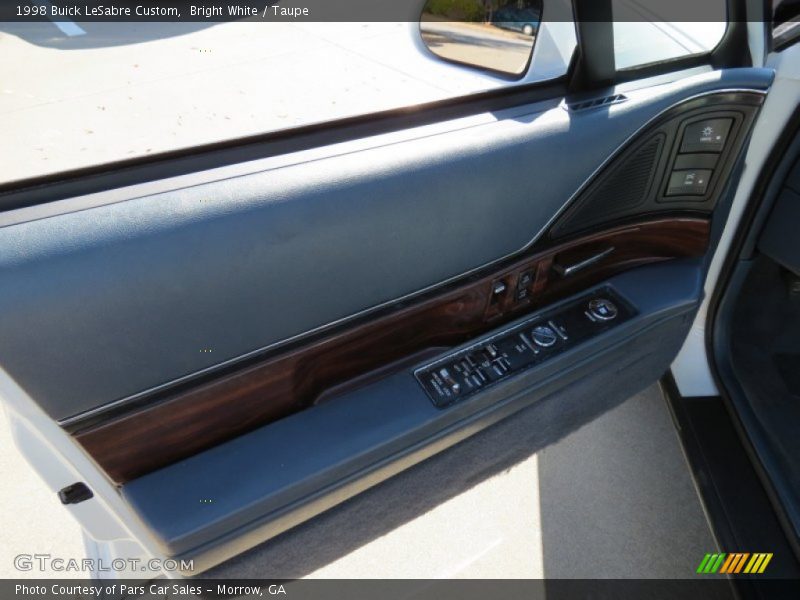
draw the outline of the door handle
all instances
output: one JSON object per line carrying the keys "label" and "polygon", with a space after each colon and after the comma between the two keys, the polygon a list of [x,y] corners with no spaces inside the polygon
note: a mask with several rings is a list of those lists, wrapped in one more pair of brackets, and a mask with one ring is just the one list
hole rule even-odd
{"label": "door handle", "polygon": [[567,266],[556,264],[553,265],[554,270],[562,277],[567,277],[576,273],[590,266],[599,262],[614,252],[615,248],[612,246],[596,254],[571,265]]}

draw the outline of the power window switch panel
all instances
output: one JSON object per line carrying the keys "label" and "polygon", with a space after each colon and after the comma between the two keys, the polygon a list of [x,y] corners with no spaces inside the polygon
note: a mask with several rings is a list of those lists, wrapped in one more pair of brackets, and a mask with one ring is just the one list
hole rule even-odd
{"label": "power window switch panel", "polygon": [[713,171],[708,169],[688,169],[686,170],[678,170],[671,173],[666,195],[669,196],[681,196],[692,195],[701,196],[705,195]]}

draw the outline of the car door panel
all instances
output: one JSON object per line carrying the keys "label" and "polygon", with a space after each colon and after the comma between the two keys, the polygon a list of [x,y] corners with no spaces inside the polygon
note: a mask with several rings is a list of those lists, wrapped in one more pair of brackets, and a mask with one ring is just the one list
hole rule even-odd
{"label": "car door panel", "polygon": [[[523,408],[541,404],[543,440],[565,432],[655,381],[668,367],[683,342],[701,299],[707,256],[715,245],[714,215],[735,182],[730,179],[773,74],[763,68],[704,73],[666,84],[629,86],[624,102],[584,110],[553,100],[350,143],[246,165],[160,182],[158,193],[144,186],[63,201],[46,217],[38,206],[5,213],[0,235],[0,367],[91,458],[147,532],[141,541],[152,554],[195,558],[204,570],[277,534]],[[445,406],[436,406],[419,373],[514,327],[545,323],[601,294],[611,294],[630,313],[574,341],[562,330],[556,351]],[[675,194],[669,188],[673,171],[686,171],[681,139],[690,124],[713,118],[731,121],[706,191]]]}
{"label": "car door panel", "polygon": [[[0,263],[6,283],[0,296],[3,346],[0,363],[54,419],[64,420],[191,375],[452,279],[527,248],[595,170],[639,127],[681,99],[716,89],[767,86],[769,71],[745,70],[701,77],[695,82],[660,87],[609,111],[567,112],[557,106],[544,111],[536,106],[490,124],[250,175],[18,224],[2,228]],[[48,365],[48,377],[40,377],[41,365]]]}
{"label": "car door panel", "polygon": [[[126,481],[252,428],[252,424],[270,421],[314,404],[328,391],[345,381],[379,377],[388,367],[395,370],[418,359],[418,354],[463,342],[532,307],[583,289],[602,278],[636,263],[642,264],[683,256],[701,256],[708,245],[708,220],[671,218],[621,226],[601,234],[584,237],[516,261],[509,266],[407,306],[348,327],[259,362],[247,368],[173,394],[168,400],[117,419],[110,419],[76,433],[76,438],[116,482]],[[564,277],[552,272],[561,265],[576,265],[597,248],[613,249],[613,253],[589,269]],[[508,293],[503,301],[494,302],[490,292],[498,282],[513,291],[524,273],[531,275],[530,297],[518,302]]]}
{"label": "car door panel", "polygon": [[[416,354],[433,348],[457,344],[533,307],[593,284],[601,278],[633,266],[671,258],[703,255],[709,242],[708,219],[654,218],[661,213],[674,213],[682,206],[680,197],[661,203],[661,174],[641,194],[646,201],[609,215],[609,221],[594,232],[565,238],[563,223],[574,223],[576,212],[568,209],[547,235],[512,258],[492,264],[472,275],[470,281],[433,289],[424,297],[386,308],[382,314],[365,314],[359,322],[343,323],[335,331],[297,342],[293,346],[254,358],[249,364],[203,382],[189,384],[161,396],[161,401],[116,415],[97,411],[89,418],[70,422],[81,444],[116,482],[122,483],[290,413],[312,406],[329,390],[389,365],[413,359]],[[714,109],[692,105],[666,117],[666,125],[654,126],[668,148],[675,145],[677,124],[704,114],[720,115],[719,106],[731,106],[731,94],[702,96],[702,104],[711,103]],[[511,290],[526,272],[531,278],[530,298],[522,302],[510,301],[508,293],[502,302],[493,303],[489,292],[498,283]],[[744,139],[747,126],[752,120],[758,95],[739,95],[741,115],[737,122],[737,136],[731,135],[728,152]],[[592,185],[575,200],[578,208],[609,205],[609,199]],[[584,272],[564,278],[557,272],[592,258],[594,251],[613,253]],[[683,200],[695,213],[711,211],[722,187],[703,197]],[[669,152],[652,159],[657,171],[663,172],[669,162]],[[635,225],[611,226],[619,216],[635,218]],[[614,160],[604,181],[620,176]],[[731,169],[731,161],[723,156],[726,166],[717,170]],[[648,128],[641,136],[654,135]],[[373,279],[380,282],[382,270]],[[619,160],[628,161],[625,152]]]}
{"label": "car door panel", "polygon": [[[122,493],[152,529],[164,553],[192,558],[203,568],[244,550],[247,543],[254,545],[457,442],[488,425],[539,401],[564,408],[563,417],[580,424],[582,414],[595,414],[600,406],[607,408],[658,378],[682,344],[702,295],[700,262],[689,260],[653,265],[618,276],[606,282],[635,306],[639,314],[621,326],[557,356],[448,409],[438,411],[407,369],[343,394],[310,409],[278,421],[195,456],[121,486]],[[207,509],[198,511],[187,510],[200,496],[214,499]],[[579,406],[569,400],[575,387],[595,389],[592,395],[581,394]],[[542,428],[560,428],[550,420]]]}

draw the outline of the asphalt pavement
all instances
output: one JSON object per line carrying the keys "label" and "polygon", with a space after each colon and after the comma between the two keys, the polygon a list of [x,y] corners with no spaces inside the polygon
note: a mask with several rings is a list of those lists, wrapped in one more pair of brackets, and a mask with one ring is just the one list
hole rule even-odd
{"label": "asphalt pavement", "polygon": [[486,76],[427,59],[413,44],[409,23],[308,23],[77,23],[83,33],[69,36],[51,22],[0,24],[0,182],[13,180],[298,126],[467,94],[505,83],[488,81]]}
{"label": "asphalt pavement", "polygon": [[[74,23],[67,21],[0,24],[0,183],[293,127],[444,99],[515,84],[511,81],[435,59],[415,45],[416,23],[286,23],[241,21],[225,23]],[[618,67],[622,67],[702,51],[717,44],[725,24],[628,22],[614,25]],[[493,28],[492,35],[508,47],[498,56],[514,71],[528,43],[523,35]],[[450,40],[438,49],[468,59],[476,50]],[[484,48],[482,52],[497,52],[496,48]]]}

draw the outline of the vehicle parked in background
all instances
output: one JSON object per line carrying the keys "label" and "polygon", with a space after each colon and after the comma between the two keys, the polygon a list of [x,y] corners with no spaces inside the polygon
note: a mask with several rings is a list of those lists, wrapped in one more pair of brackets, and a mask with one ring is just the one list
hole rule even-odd
{"label": "vehicle parked in background", "polygon": [[511,6],[506,6],[494,12],[492,16],[492,24],[498,27],[509,30],[522,32],[524,35],[533,36],[537,33],[541,15],[539,10],[530,7],[522,8],[518,8]]}

